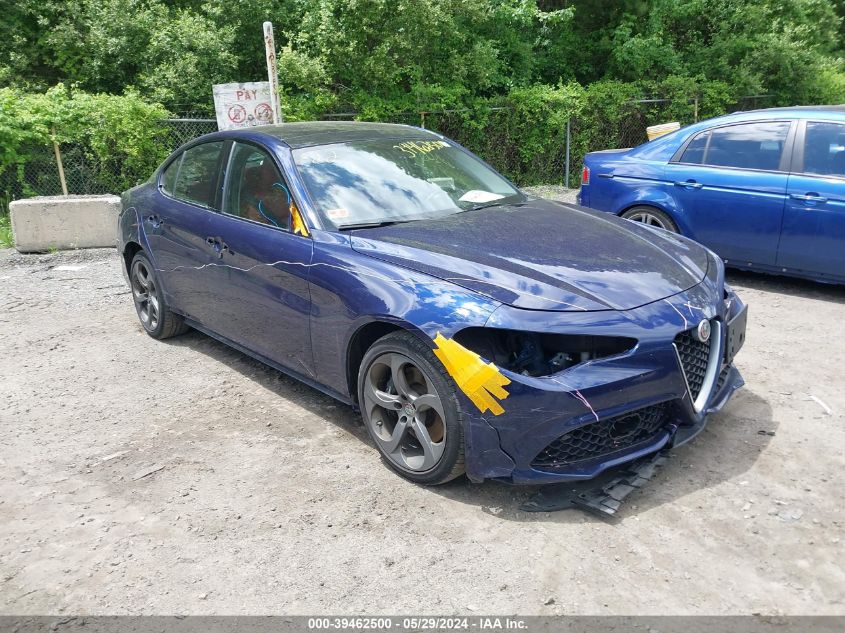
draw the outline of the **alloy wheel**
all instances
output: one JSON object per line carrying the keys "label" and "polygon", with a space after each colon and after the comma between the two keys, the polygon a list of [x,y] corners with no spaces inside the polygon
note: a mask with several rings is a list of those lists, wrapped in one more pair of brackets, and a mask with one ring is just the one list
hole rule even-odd
{"label": "alloy wheel", "polygon": [[443,455],[446,444],[446,428],[444,407],[432,381],[421,368],[405,355],[393,352],[380,355],[374,360],[367,371],[363,387],[364,418],[384,455],[399,468],[417,473],[429,471],[437,465]]}
{"label": "alloy wheel", "polygon": [[144,261],[135,261],[132,268],[131,283],[133,297],[139,317],[146,330],[152,331],[157,328],[160,316],[160,307],[155,279]]}
{"label": "alloy wheel", "polygon": [[647,211],[638,211],[626,216],[626,219],[636,222],[643,223],[652,226],[667,230],[672,230],[666,226],[663,220],[659,217]]}

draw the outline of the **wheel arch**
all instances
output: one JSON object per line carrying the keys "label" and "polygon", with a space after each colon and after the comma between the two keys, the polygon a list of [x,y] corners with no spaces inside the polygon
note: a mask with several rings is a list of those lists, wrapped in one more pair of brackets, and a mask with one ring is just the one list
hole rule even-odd
{"label": "wheel arch", "polygon": [[133,241],[129,241],[125,244],[122,256],[125,270],[128,276],[130,273],[130,268],[133,259],[138,252],[144,251],[143,247],[137,242]]}
{"label": "wheel arch", "polygon": [[376,341],[393,332],[402,331],[410,332],[422,340],[430,342],[430,338],[425,335],[421,330],[406,322],[377,318],[362,325],[355,330],[349,339],[346,352],[346,370],[347,386],[352,402],[357,404],[358,396],[358,375],[363,358],[367,351]]}
{"label": "wheel arch", "polygon": [[647,199],[637,199],[629,200],[619,208],[615,214],[618,218],[628,211],[636,207],[650,207],[668,215],[678,228],[682,235],[690,235],[690,228],[685,217],[674,200],[661,195],[660,197],[650,197]]}

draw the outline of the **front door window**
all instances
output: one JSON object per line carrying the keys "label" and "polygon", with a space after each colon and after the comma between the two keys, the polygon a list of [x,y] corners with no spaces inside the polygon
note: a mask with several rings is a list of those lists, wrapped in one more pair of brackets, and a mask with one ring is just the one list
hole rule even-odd
{"label": "front door window", "polygon": [[229,161],[227,190],[224,196],[223,212],[232,215],[285,230],[290,230],[293,202],[288,185],[270,157],[266,152],[254,146],[243,143],[234,143]]}

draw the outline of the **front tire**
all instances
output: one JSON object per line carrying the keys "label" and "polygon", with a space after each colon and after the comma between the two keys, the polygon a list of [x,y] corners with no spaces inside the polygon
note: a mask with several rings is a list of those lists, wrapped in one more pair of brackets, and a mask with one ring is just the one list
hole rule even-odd
{"label": "front tire", "polygon": [[430,485],[445,483],[463,474],[465,470],[462,415],[455,385],[429,346],[409,332],[394,332],[380,339],[368,350],[362,361],[358,378],[358,397],[364,424],[386,463],[401,476],[416,483]]}
{"label": "front tire", "polygon": [[669,215],[662,211],[650,206],[639,205],[627,210],[621,214],[622,218],[660,228],[675,233],[680,233],[676,224]]}
{"label": "front tire", "polygon": [[156,339],[164,339],[184,333],[189,329],[182,317],[170,311],[166,303],[153,266],[147,256],[142,252],[138,252],[134,257],[130,265],[130,284],[135,308],[142,326],[148,335]]}

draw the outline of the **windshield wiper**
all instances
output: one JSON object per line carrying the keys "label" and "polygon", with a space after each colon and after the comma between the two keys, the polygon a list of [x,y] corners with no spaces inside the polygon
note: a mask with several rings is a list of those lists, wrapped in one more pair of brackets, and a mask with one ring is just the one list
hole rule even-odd
{"label": "windshield wiper", "polygon": [[338,225],[337,229],[343,231],[348,230],[383,227],[388,226],[410,221],[411,220],[386,220],[384,221],[379,221],[359,223],[354,223]]}
{"label": "windshield wiper", "polygon": [[483,203],[476,203],[469,206],[458,212],[463,213],[470,211],[474,211],[498,206],[502,206],[504,204],[508,204],[499,200],[498,201]]}

